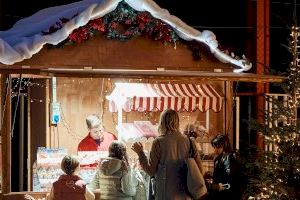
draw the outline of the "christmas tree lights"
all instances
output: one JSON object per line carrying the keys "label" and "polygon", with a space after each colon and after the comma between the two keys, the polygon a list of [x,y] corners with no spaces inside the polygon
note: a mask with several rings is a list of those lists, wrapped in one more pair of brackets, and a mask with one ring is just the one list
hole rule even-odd
{"label": "christmas tree lights", "polygon": [[265,124],[256,124],[256,129],[264,135],[265,149],[260,152],[259,156],[255,163],[255,170],[251,173],[255,172],[250,179],[247,190],[250,194],[247,200],[259,200],[263,199],[278,200],[292,200],[300,198],[300,135],[299,137],[300,130],[299,121],[297,124],[297,108],[299,107],[300,89],[300,67],[299,62],[300,48],[299,41],[300,31],[299,27],[293,26],[291,29],[291,41],[288,48],[292,56],[292,61],[289,67],[289,73],[286,90],[287,93],[286,98],[281,99],[275,98],[270,95],[266,95],[266,103],[273,106],[265,109],[264,114]]}

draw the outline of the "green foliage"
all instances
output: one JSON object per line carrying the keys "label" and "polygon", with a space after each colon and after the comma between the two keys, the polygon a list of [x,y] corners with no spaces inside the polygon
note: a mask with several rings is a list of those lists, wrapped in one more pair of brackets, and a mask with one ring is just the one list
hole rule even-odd
{"label": "green foliage", "polygon": [[[293,60],[288,71],[289,72],[288,81],[282,85],[287,94],[287,98],[277,99],[271,96],[266,96],[265,98],[269,105],[272,105],[272,109],[267,109],[262,112],[264,119],[264,124],[259,123],[255,120],[251,120],[249,123],[252,128],[263,135],[265,143],[265,150],[259,150],[256,149],[250,160],[245,160],[245,174],[248,179],[248,184],[245,191],[245,199],[293,200],[300,199],[300,130],[299,121],[297,121],[297,108],[299,104],[300,74],[300,68],[298,59],[299,53],[297,45],[298,44],[297,35],[293,32],[292,32],[293,42],[291,42],[290,47],[293,56]],[[299,30],[291,29],[299,34]]]}
{"label": "green foliage", "polygon": [[300,177],[300,151],[299,124],[292,123],[294,122],[296,113],[294,107],[288,105],[289,100],[285,101],[276,99],[270,96],[266,96],[266,100],[273,103],[272,110],[264,110],[263,112],[265,123],[261,124],[254,119],[249,122],[251,127],[263,135],[265,140],[266,149],[262,150],[255,149],[254,153],[244,163],[245,167],[245,174],[248,178],[248,184],[244,194],[251,199],[261,199],[286,200],[299,199]]}

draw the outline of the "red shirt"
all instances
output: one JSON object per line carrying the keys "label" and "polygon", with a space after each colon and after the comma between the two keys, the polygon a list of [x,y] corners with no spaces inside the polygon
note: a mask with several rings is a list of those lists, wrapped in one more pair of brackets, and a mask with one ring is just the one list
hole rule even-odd
{"label": "red shirt", "polygon": [[116,136],[111,133],[107,132],[103,132],[103,138],[99,146],[97,143],[90,135],[90,133],[82,140],[81,141],[78,146],[78,151],[108,151],[109,147],[109,146],[111,143],[113,141],[117,139]]}

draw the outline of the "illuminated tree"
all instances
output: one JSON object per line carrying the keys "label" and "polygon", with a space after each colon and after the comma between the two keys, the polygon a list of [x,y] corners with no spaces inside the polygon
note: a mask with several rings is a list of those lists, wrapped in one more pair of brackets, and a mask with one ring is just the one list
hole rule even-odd
{"label": "illuminated tree", "polygon": [[248,200],[253,199],[257,200],[261,199],[280,200],[289,200],[300,199],[300,130],[299,121],[297,121],[297,109],[300,105],[299,101],[300,97],[300,44],[298,40],[300,35],[300,28],[294,25],[291,29],[291,39],[288,48],[292,56],[292,61],[290,64],[288,72],[289,73],[287,81],[284,88],[287,94],[283,99],[274,98],[273,96],[266,96],[267,105],[272,105],[271,110],[268,106],[264,111],[265,124],[261,124],[255,123],[256,130],[263,134],[265,141],[265,148],[259,152],[258,156],[255,162],[253,163],[251,172],[252,174],[247,188],[248,196]]}

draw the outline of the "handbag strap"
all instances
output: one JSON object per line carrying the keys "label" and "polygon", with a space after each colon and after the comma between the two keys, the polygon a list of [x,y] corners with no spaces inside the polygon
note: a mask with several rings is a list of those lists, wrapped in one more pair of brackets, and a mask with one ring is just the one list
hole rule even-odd
{"label": "handbag strap", "polygon": [[195,153],[195,149],[193,147],[192,140],[189,136],[188,138],[190,143],[189,156],[189,157],[193,158],[195,157],[193,157]]}

